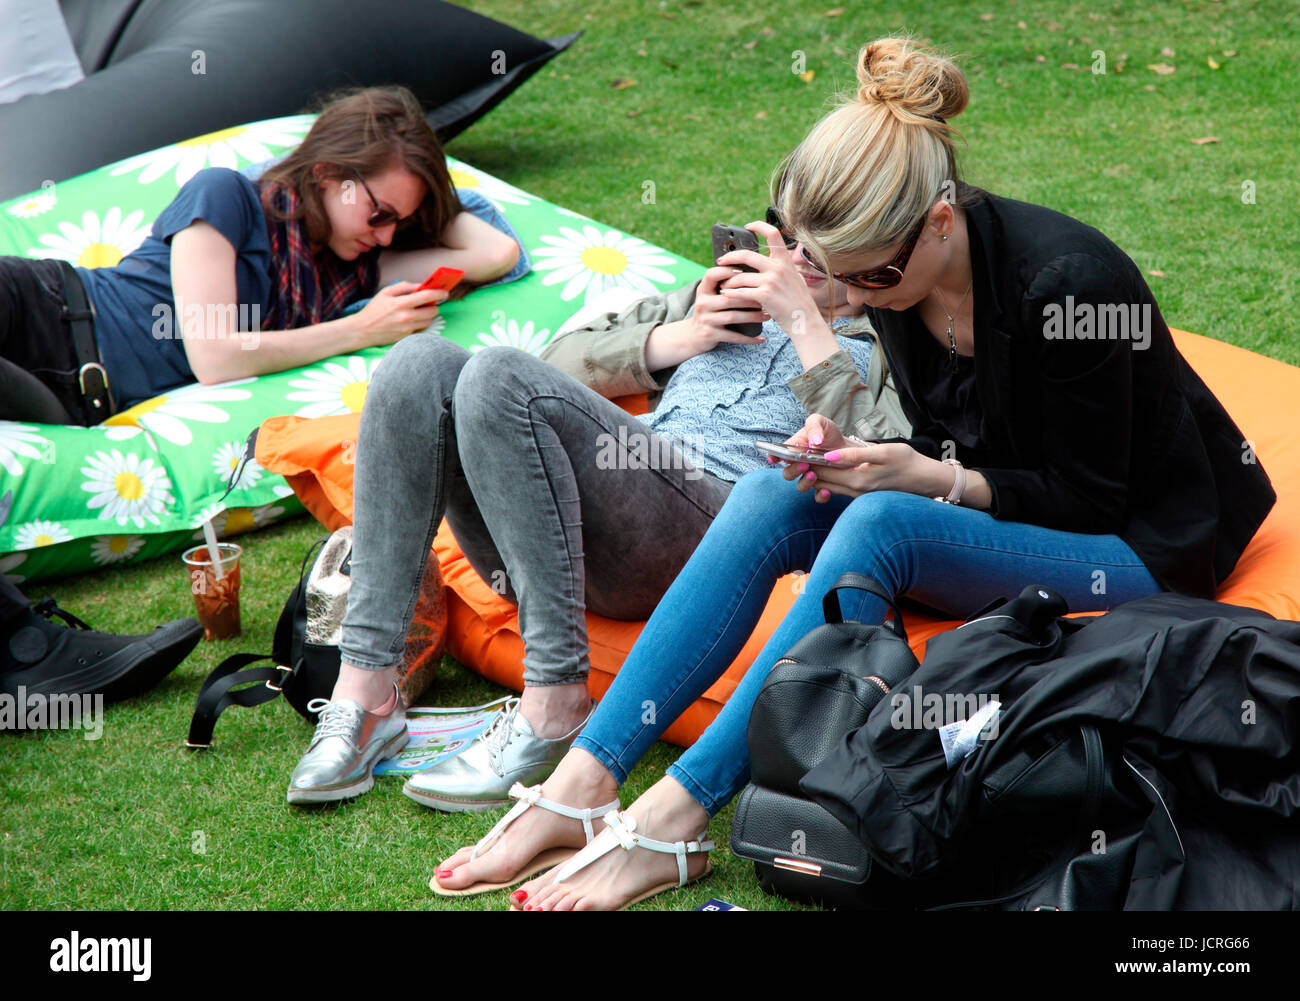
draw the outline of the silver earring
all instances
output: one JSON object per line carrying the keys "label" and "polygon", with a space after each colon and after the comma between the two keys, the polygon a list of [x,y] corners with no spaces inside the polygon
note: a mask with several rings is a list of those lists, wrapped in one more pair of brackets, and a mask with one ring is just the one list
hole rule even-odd
{"label": "silver earring", "polygon": [[947,236],[949,235],[943,235],[941,238],[942,241],[947,241],[949,237]]}

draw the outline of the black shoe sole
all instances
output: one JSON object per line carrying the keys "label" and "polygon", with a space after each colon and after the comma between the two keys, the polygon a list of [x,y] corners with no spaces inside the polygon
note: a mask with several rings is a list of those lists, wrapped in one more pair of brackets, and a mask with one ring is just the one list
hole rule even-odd
{"label": "black shoe sole", "polygon": [[203,628],[195,618],[187,618],[168,623],[102,660],[79,669],[54,674],[49,664],[38,664],[26,671],[5,673],[0,691],[17,699],[19,687],[24,687],[28,695],[79,694],[102,694],[106,704],[139,694],[154,687],[186,658],[203,636]]}

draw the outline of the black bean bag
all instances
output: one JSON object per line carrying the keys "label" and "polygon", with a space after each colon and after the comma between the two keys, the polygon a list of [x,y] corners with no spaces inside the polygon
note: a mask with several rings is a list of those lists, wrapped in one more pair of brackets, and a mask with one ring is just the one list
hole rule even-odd
{"label": "black bean bag", "polygon": [[444,142],[473,123],[579,35],[544,41],[452,4],[425,0],[59,0],[87,79],[73,86],[0,106],[0,200],[147,150],[240,123],[304,111],[319,96],[342,87],[399,84],[410,87],[428,111],[428,119]]}

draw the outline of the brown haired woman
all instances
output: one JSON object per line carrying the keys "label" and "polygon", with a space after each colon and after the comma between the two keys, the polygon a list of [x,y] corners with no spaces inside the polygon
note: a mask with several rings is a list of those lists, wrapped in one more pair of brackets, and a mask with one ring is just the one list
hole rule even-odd
{"label": "brown haired woman", "polygon": [[[234,170],[213,167],[196,173],[159,217],[144,243],[112,269],[74,269],[61,261],[0,257],[0,419],[90,425],[125,407],[192,380],[214,383],[297,367],[333,355],[394,342],[430,325],[446,292],[414,290],[439,265],[463,269],[466,283],[487,283],[514,269],[521,251],[514,239],[463,209],[452,186],[443,153],[414,96],[403,88],[372,88],[346,94],[326,105],[301,145],[254,182]],[[68,309],[85,311],[93,310],[93,335],[64,330]],[[343,315],[344,306],[372,295],[373,299],[355,314]]]}

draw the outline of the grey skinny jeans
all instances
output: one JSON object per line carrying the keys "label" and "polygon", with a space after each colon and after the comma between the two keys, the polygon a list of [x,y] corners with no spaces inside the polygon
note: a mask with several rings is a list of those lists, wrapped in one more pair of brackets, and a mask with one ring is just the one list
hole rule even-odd
{"label": "grey skinny jeans", "polygon": [[732,484],[689,464],[678,449],[664,468],[644,468],[623,444],[660,441],[647,426],[567,374],[523,351],[493,346],[473,354],[435,335],[412,335],[398,343],[378,366],[364,406],[356,453],[352,580],[340,646],[344,661],[363,669],[381,670],[400,664],[429,549],[444,514],[468,561],[485,581],[518,605],[527,686],[585,682],[590,667],[585,611],[627,621],[647,618],[688,559],[722,505]]}

